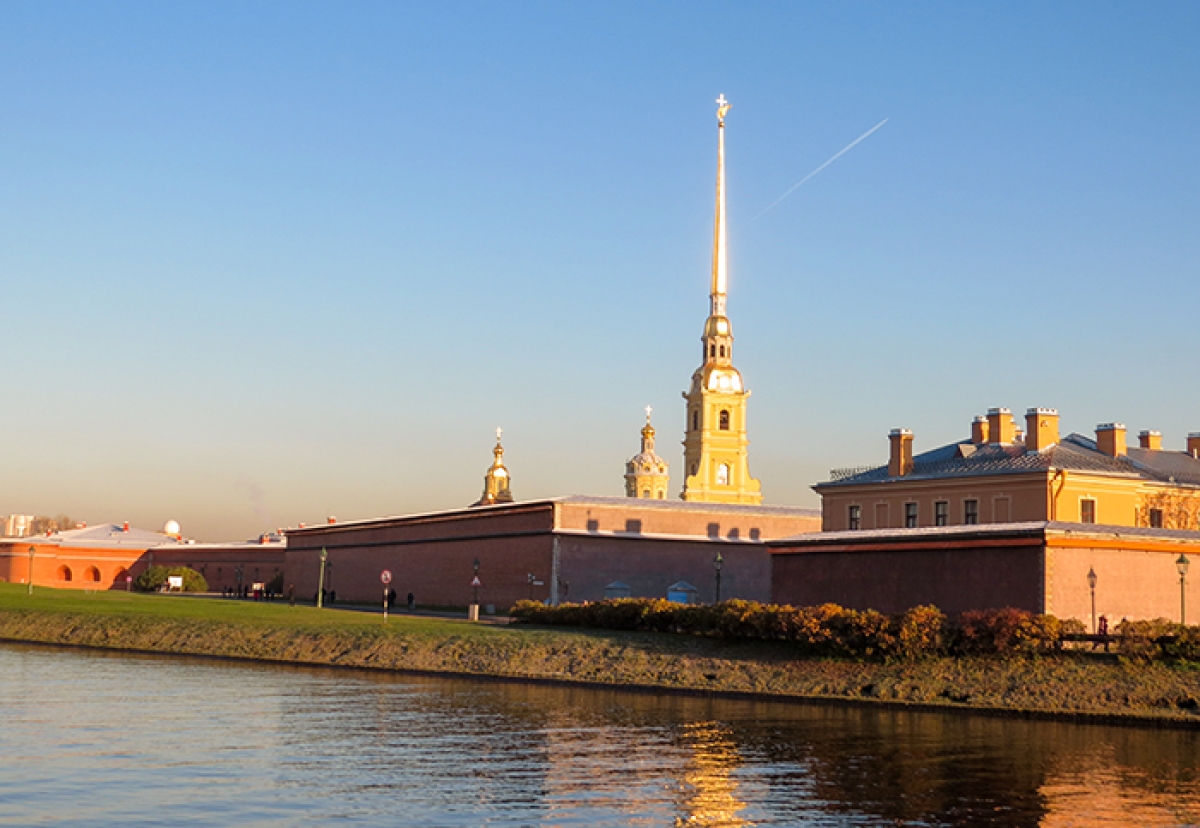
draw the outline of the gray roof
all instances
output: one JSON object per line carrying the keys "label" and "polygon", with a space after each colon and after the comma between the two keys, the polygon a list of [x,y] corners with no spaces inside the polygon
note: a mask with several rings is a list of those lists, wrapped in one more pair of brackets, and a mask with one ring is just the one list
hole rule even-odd
{"label": "gray roof", "polygon": [[81,547],[90,546],[109,548],[118,547],[148,548],[168,545],[173,546],[182,544],[177,539],[159,532],[130,527],[127,531],[122,524],[99,524],[76,529],[56,532],[49,536],[37,536],[13,540],[43,544],[57,544],[61,546]]}
{"label": "gray roof", "polygon": [[1023,443],[977,445],[968,440],[946,445],[914,456],[912,470],[901,478],[890,477],[887,465],[860,469],[832,470],[830,481],[817,484],[817,488],[869,484],[901,479],[913,480],[1046,472],[1061,469],[1098,474],[1139,478],[1185,485],[1200,485],[1200,461],[1183,452],[1155,451],[1131,448],[1127,456],[1114,457],[1099,451],[1094,440],[1073,432],[1060,442],[1042,451],[1028,450]]}
{"label": "gray roof", "polygon": [[446,510],[343,521],[331,524],[321,523],[286,529],[284,534],[296,534],[339,530],[353,527],[458,515],[481,514],[493,511],[534,508],[555,503],[603,507],[625,507],[671,511],[742,513],[748,515],[765,515],[821,518],[821,510],[809,508],[704,502],[610,496],[566,495],[562,496],[458,508]]}
{"label": "gray roof", "polygon": [[924,541],[950,541],[963,539],[1036,536],[1052,534],[1110,538],[1127,537],[1200,543],[1200,532],[1196,531],[1054,521],[1027,522],[890,529],[858,530],[844,530],[812,533],[765,541],[769,547],[842,545],[850,543],[878,543]]}

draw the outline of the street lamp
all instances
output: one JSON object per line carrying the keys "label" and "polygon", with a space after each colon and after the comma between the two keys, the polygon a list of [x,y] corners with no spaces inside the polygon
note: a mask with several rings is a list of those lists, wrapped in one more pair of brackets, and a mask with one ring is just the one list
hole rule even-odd
{"label": "street lamp", "polygon": [[719,604],[721,600],[721,577],[724,561],[719,549],[713,563],[715,570],[715,603]]}
{"label": "street lamp", "polygon": [[478,592],[480,584],[479,578],[480,562],[478,558],[473,559],[473,567],[474,575],[472,583],[473,593],[473,599],[472,603],[477,606],[479,605]]}
{"label": "street lamp", "polygon": [[1091,621],[1092,635],[1096,634],[1096,614],[1095,591],[1098,578],[1093,568],[1089,568],[1087,579],[1091,594]]}
{"label": "street lamp", "polygon": [[28,572],[28,576],[27,595],[32,596],[33,592],[33,571],[36,548],[31,545],[28,552],[29,559]]}
{"label": "street lamp", "polygon": [[1186,602],[1185,597],[1186,575],[1191,561],[1182,553],[1175,563],[1177,570],[1180,576],[1181,602],[1181,625],[1186,625]]}
{"label": "street lamp", "polygon": [[323,608],[324,588],[324,582],[327,557],[327,552],[326,548],[322,547],[319,558],[320,562],[319,580],[317,596],[317,608]]}

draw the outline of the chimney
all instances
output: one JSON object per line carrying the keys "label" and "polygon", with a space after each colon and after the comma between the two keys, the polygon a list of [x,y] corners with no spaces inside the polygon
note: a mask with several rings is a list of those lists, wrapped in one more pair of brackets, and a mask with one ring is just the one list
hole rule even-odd
{"label": "chimney", "polygon": [[129,532],[130,530],[129,522],[128,521],[124,521],[122,529],[123,532]]}
{"label": "chimney", "polygon": [[1195,458],[1200,459],[1200,432],[1193,432],[1188,434],[1187,441],[1187,453]]}
{"label": "chimney", "polygon": [[1013,443],[1015,438],[1015,424],[1012,418],[1010,409],[1001,407],[989,409],[987,417],[988,421],[988,442],[1006,445]]}
{"label": "chimney", "polygon": [[889,434],[890,446],[890,456],[888,470],[889,476],[894,477],[902,476],[911,472],[913,460],[912,445],[913,438],[912,431],[908,429],[899,428],[891,430]]}
{"label": "chimney", "polygon": [[338,519],[334,516],[328,516],[327,518],[327,522],[329,525],[336,524]]}
{"label": "chimney", "polygon": [[1096,426],[1096,439],[1097,447],[1101,452],[1114,457],[1125,456],[1127,452],[1126,441],[1126,426],[1122,423],[1107,423]]}
{"label": "chimney", "polygon": [[971,426],[971,442],[976,445],[980,445],[988,442],[989,430],[989,424],[987,419],[981,415],[976,415],[973,420]]}
{"label": "chimney", "polygon": [[1026,420],[1025,443],[1027,449],[1031,451],[1040,451],[1059,443],[1059,415],[1057,409],[1045,408],[1031,408],[1026,411]]}
{"label": "chimney", "polygon": [[1150,430],[1144,430],[1138,434],[1140,448],[1149,450],[1158,451],[1162,449],[1162,437],[1160,431]]}

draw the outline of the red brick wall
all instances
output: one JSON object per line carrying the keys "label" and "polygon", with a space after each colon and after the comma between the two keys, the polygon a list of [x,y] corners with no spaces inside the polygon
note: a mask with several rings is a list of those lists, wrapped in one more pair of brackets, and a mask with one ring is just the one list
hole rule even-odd
{"label": "red brick wall", "polygon": [[[35,585],[67,589],[104,590],[126,588],[124,577],[129,571],[135,576],[146,568],[140,561],[146,553],[144,549],[130,548],[62,547],[57,544],[47,544],[28,539],[21,539],[10,543],[0,544],[0,580],[16,583],[27,583],[29,575],[28,548],[34,546],[33,581]],[[69,572],[70,580],[63,577]]]}
{"label": "red brick wall", "polygon": [[[519,536],[466,539],[451,538],[387,543],[371,546],[357,545],[353,534],[342,535],[327,545],[329,565],[325,588],[336,592],[337,600],[371,604],[382,600],[380,574],[385,568],[393,574],[391,586],[397,593],[400,604],[411,591],[420,605],[463,607],[472,601],[473,559],[480,560],[480,603],[505,608],[531,595],[527,577],[530,572],[545,583],[533,595],[544,600],[549,594],[551,559],[551,536],[549,532]],[[288,583],[295,583],[297,596],[310,601],[318,589],[320,547],[289,545],[286,567]]]}
{"label": "red brick wall", "polygon": [[242,566],[242,583],[249,587],[255,582],[267,583],[285,568],[286,549],[284,544],[276,544],[250,545],[239,544],[223,548],[206,546],[198,548],[185,546],[155,550],[153,564],[164,566],[188,566],[200,572],[205,577],[211,592],[220,592],[226,587],[237,586],[236,568]]}
{"label": "red brick wall", "polygon": [[804,607],[830,602],[856,609],[873,609],[886,613],[900,613],[914,606],[931,604],[948,613],[987,608],[1014,607],[1037,612],[1044,611],[1043,587],[1043,547],[1036,545],[960,548],[875,549],[868,551],[823,551],[811,549],[791,554],[782,551],[772,556],[773,572],[772,601]]}
{"label": "red brick wall", "polygon": [[666,598],[668,587],[679,581],[685,581],[698,588],[698,600],[707,604],[715,599],[716,573],[714,562],[718,549],[724,559],[721,577],[721,599],[738,598],[766,601],[770,598],[770,557],[765,546],[758,544],[679,540],[658,540],[645,538],[596,535],[564,535],[559,538],[560,580],[569,585],[569,590],[560,584],[560,600],[573,602],[602,600],[605,596],[605,586],[617,580],[631,587],[631,597]]}
{"label": "red brick wall", "polygon": [[688,508],[655,507],[642,500],[630,498],[612,503],[577,503],[565,502],[560,505],[560,527],[582,531],[687,535],[702,537],[738,538],[748,540],[781,538],[821,530],[821,517],[815,511],[811,514],[783,514],[747,507],[713,505],[705,510],[703,504],[688,504]]}

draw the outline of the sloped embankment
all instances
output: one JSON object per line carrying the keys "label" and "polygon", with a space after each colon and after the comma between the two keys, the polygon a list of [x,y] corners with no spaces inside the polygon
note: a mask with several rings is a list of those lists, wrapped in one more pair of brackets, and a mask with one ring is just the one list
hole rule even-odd
{"label": "sloped embankment", "polygon": [[785,645],[728,643],[690,636],[471,625],[455,621],[401,617],[384,626],[376,616],[276,606],[260,608],[253,617],[204,617],[202,612],[180,617],[141,608],[135,613],[0,608],[0,639],[135,651],[305,664],[555,681],[630,687],[945,707],[1057,716],[1111,718],[1179,726],[1200,725],[1200,670],[1177,665],[1127,663],[1069,654],[1041,657],[985,658],[945,658],[889,663],[831,659],[796,659]]}

